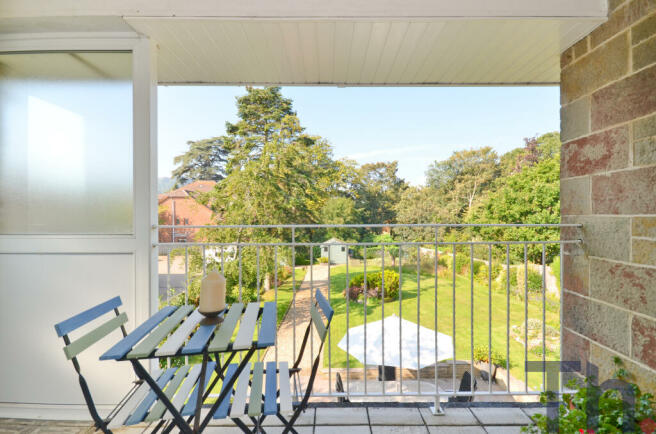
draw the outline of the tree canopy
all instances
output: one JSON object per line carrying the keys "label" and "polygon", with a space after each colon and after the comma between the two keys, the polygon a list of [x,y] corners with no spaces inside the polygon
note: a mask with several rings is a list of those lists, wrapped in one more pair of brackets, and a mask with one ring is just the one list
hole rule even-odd
{"label": "tree canopy", "polygon": [[225,167],[228,153],[224,146],[223,138],[219,137],[194,141],[188,141],[189,150],[183,154],[175,157],[173,162],[178,166],[173,170],[172,174],[175,180],[175,186],[181,186],[187,184],[195,180],[210,180],[218,182],[225,177]]}

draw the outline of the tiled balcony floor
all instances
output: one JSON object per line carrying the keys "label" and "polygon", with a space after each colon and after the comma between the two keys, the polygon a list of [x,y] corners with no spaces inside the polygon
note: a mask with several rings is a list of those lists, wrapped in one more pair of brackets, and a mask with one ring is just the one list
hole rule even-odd
{"label": "tiled balcony floor", "polygon": [[[474,434],[493,433],[511,434],[520,432],[521,427],[529,424],[531,415],[545,410],[539,408],[522,406],[489,407],[477,402],[475,407],[448,407],[444,416],[434,416],[423,403],[416,406],[388,406],[382,407],[371,405],[359,407],[327,406],[320,404],[307,410],[297,422],[295,427],[300,434],[354,434],[401,433],[405,434],[452,433]],[[0,433],[89,433],[93,432],[88,423],[80,422],[52,421],[16,419],[0,419]],[[229,420],[212,422],[205,432],[235,434],[242,432]],[[277,419],[269,418],[264,422],[264,428],[267,433],[282,433],[282,426]],[[137,433],[148,432],[155,426],[147,426],[143,424],[114,430],[118,433]]]}

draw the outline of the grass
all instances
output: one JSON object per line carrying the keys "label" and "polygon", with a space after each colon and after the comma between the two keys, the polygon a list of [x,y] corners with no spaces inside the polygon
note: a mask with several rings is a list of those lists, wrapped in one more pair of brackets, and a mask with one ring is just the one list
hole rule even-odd
{"label": "grass", "polygon": [[[524,345],[507,336],[507,298],[505,289],[488,291],[488,285],[474,282],[473,289],[467,277],[457,275],[455,283],[455,331],[453,327],[454,288],[451,276],[438,278],[437,300],[438,304],[437,320],[439,332],[455,337],[455,359],[469,361],[471,357],[470,347],[472,327],[471,304],[473,292],[473,346],[488,345],[488,321],[491,321],[491,337],[492,349],[506,356],[506,348],[508,344],[511,373],[517,379],[524,380]],[[417,274],[413,267],[403,268],[401,289],[402,295],[402,314],[404,319],[417,322],[417,305],[419,300],[419,324],[430,329],[435,329],[435,275],[419,274],[419,293],[417,289]],[[331,303],[336,312],[331,325],[331,354],[332,367],[347,367],[347,353],[336,346],[346,333],[347,304],[343,292],[346,286],[346,266],[338,266],[331,269]],[[523,299],[511,294],[509,299],[510,309],[510,328],[514,325],[523,326],[525,319]],[[546,325],[559,330],[559,301],[548,298],[546,309]],[[364,305],[352,300],[349,304],[349,327],[353,327],[364,323]],[[367,298],[367,322],[381,320],[383,307],[379,300]],[[542,301],[540,297],[536,300],[528,300],[528,319],[542,321]],[[399,315],[399,301],[384,302],[385,317],[394,314]],[[529,387],[540,388],[542,383],[542,373],[529,373],[528,378]],[[528,360],[542,360],[541,347],[529,352]],[[558,349],[547,350],[547,360],[558,360]],[[349,277],[362,272],[364,268],[357,266],[349,266]],[[362,367],[361,363],[350,356],[350,368]],[[368,264],[367,272],[379,271],[380,267],[373,267]],[[324,366],[328,365],[328,355],[324,353]],[[491,318],[489,306],[489,295],[491,295]]]}
{"label": "grass", "polygon": [[[279,326],[286,314],[292,302],[293,296],[293,280],[291,275],[285,282],[278,287],[277,325]],[[305,276],[306,270],[301,267],[296,267],[294,273],[295,273],[296,291],[299,288]],[[265,302],[270,301],[275,301],[275,289],[273,288],[261,295],[261,300]]]}

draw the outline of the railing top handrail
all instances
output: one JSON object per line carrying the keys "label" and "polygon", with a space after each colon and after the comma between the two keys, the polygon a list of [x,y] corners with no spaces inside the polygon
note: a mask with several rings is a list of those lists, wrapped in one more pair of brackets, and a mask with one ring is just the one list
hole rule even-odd
{"label": "railing top handrail", "polygon": [[[333,244],[349,246],[395,246],[426,245],[435,245],[436,241],[378,242],[351,242],[329,243],[325,242],[174,242],[154,243],[153,246],[183,246],[187,247],[200,246],[234,246],[238,247],[242,246],[251,247],[255,246],[270,247],[278,246],[282,247],[303,246],[313,247]],[[533,240],[519,241],[515,240],[509,241],[482,240],[472,241],[437,241],[437,245],[513,245],[517,244],[521,245],[528,244],[574,244],[583,242],[579,239],[573,240]]]}
{"label": "railing top handrail", "polygon": [[401,223],[395,223],[385,224],[378,223],[376,224],[273,224],[251,225],[154,225],[154,228],[159,229],[175,228],[176,229],[201,229],[205,228],[210,229],[281,229],[304,228],[369,228],[420,227],[429,228],[458,228],[481,227],[498,227],[502,228],[523,227],[568,228],[566,227],[580,228],[583,224],[576,223],[562,224],[524,224],[516,223],[468,224],[430,223],[409,224]]}

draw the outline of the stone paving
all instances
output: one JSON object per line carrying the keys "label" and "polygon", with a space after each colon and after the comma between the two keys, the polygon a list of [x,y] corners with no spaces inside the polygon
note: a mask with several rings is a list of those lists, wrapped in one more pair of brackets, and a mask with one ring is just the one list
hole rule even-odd
{"label": "stone paving", "polygon": [[[486,407],[477,402],[477,406],[467,407],[449,407],[444,416],[434,416],[429,408],[424,405],[410,406],[386,406],[378,407],[374,405],[349,407],[318,405],[309,408],[298,420],[294,428],[301,434],[372,434],[401,433],[405,434],[454,433],[472,434],[495,433],[513,434],[521,432],[521,427],[529,424],[531,415],[545,411],[541,408],[527,407]],[[86,422],[13,419],[0,419],[0,433],[90,433],[94,430]],[[204,433],[214,433],[236,434],[242,432],[228,419],[220,421],[213,421]],[[264,430],[268,433],[282,433],[282,425],[277,419],[269,418],[264,422]],[[131,427],[116,429],[115,433],[147,433],[154,427],[141,424]]]}

